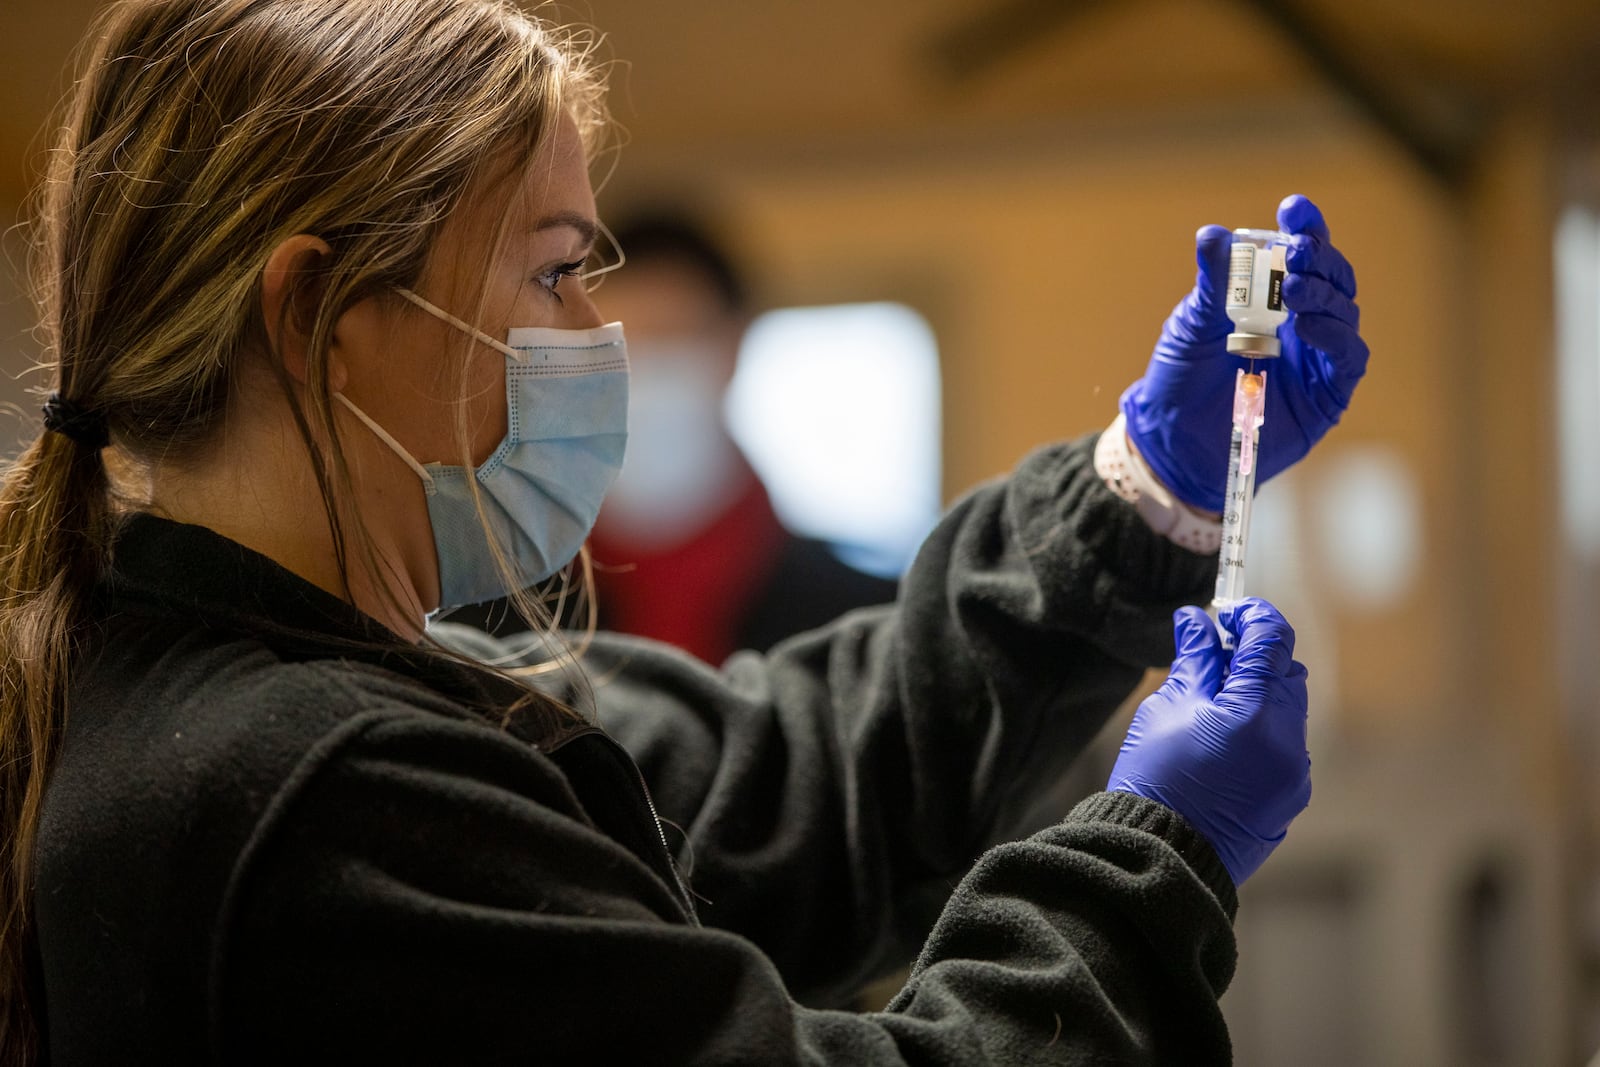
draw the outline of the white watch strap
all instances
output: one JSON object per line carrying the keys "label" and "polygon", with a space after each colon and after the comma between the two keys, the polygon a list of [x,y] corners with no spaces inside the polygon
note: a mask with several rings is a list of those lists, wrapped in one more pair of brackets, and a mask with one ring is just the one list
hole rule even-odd
{"label": "white watch strap", "polygon": [[1203,555],[1213,554],[1219,551],[1222,531],[1221,522],[1195,511],[1174,497],[1147,466],[1127,439],[1125,415],[1119,413],[1109,428],[1102,434],[1096,447],[1094,459],[1095,469],[1113,493],[1132,504],[1151,529],[1190,551]]}

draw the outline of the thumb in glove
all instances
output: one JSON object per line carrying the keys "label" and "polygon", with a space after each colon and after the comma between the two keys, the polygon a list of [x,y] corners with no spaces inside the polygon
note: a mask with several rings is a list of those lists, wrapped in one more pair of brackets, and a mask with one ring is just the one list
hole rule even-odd
{"label": "thumb in glove", "polygon": [[1197,608],[1181,608],[1173,620],[1178,655],[1166,682],[1139,706],[1106,788],[1141,795],[1177,811],[1212,845],[1237,885],[1254,872],[1283,838],[1290,820],[1310,802],[1309,760],[1305,748],[1306,691],[1304,667],[1292,659],[1294,633],[1280,613],[1264,600],[1249,597],[1223,613],[1222,624],[1237,635],[1238,649],[1230,661],[1209,618]]}

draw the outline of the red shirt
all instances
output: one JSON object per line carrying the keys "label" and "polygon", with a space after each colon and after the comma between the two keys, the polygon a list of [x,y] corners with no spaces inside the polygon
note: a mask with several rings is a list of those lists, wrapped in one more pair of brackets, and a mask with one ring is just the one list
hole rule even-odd
{"label": "red shirt", "polygon": [[664,551],[641,548],[603,534],[603,519],[589,541],[596,568],[595,584],[607,627],[669,642],[708,662],[718,663],[737,648],[738,625],[778,557],[787,535],[772,507],[767,492],[752,472],[742,493],[711,524],[685,542]]}

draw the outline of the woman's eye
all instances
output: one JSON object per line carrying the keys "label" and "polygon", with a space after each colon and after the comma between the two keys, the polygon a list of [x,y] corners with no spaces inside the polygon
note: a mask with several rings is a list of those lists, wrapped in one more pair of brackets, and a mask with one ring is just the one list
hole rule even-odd
{"label": "woman's eye", "polygon": [[579,260],[571,262],[560,264],[545,271],[535,277],[535,282],[547,291],[560,303],[561,298],[557,290],[560,283],[564,278],[580,276],[585,261]]}

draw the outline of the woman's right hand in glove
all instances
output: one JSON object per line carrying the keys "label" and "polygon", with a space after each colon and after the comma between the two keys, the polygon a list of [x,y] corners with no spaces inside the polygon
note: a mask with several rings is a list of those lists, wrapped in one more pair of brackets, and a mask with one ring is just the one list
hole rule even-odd
{"label": "woman's right hand in glove", "polygon": [[1231,660],[1211,619],[1199,608],[1185,607],[1174,615],[1177,656],[1167,681],[1138,708],[1111,775],[1107,790],[1134,793],[1176,810],[1212,844],[1236,885],[1243,883],[1281,842],[1292,819],[1308,805],[1311,790],[1309,757],[1306,746],[1307,696],[1305,667],[1293,659],[1295,633],[1278,610],[1260,598],[1247,598],[1221,612],[1220,624],[1234,634],[1236,649]]}

